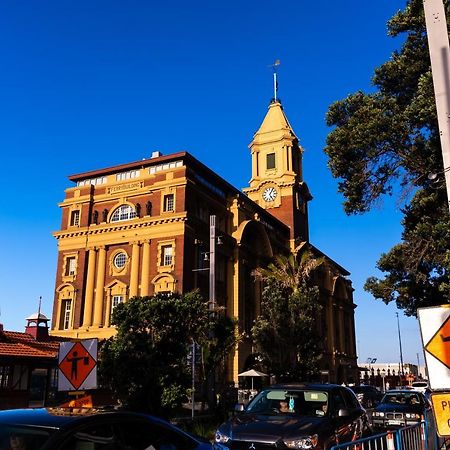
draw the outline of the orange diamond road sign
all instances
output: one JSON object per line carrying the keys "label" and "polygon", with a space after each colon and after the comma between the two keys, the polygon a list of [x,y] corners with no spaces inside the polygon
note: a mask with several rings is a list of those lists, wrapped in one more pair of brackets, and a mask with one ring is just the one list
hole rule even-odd
{"label": "orange diamond road sign", "polygon": [[[60,378],[62,374],[67,379],[68,383],[64,383],[65,380],[61,380],[60,386],[64,386],[61,390],[78,390],[83,384],[96,367],[97,363],[95,353],[95,359],[83,344],[83,341],[80,342],[72,343],[62,343],[60,347],[60,360],[59,364]],[[88,340],[84,343],[89,343],[93,340]],[[90,388],[87,386],[82,386],[85,388]],[[97,347],[95,344],[95,351]]]}
{"label": "orange diamond road sign", "polygon": [[417,308],[417,314],[419,319],[422,341],[427,369],[429,383],[431,390],[450,390],[450,304],[423,308]]}
{"label": "orange diamond road sign", "polygon": [[441,362],[450,369],[450,316],[449,316],[427,344],[426,343],[425,350],[427,351]]}

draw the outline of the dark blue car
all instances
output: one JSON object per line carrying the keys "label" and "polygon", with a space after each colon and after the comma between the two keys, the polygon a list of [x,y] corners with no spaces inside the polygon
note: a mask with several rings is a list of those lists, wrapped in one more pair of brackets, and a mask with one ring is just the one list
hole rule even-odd
{"label": "dark blue car", "polygon": [[200,440],[180,430],[169,423],[154,417],[137,413],[118,411],[103,412],[93,409],[84,409],[43,408],[39,409],[8,410],[0,411],[0,449],[35,450],[163,450],[211,450],[211,444]]}

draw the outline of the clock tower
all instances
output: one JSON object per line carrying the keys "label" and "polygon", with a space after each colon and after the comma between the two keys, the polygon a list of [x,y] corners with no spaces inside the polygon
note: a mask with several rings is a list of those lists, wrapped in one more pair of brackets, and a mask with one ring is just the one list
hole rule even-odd
{"label": "clock tower", "polygon": [[248,197],[270,212],[274,216],[290,227],[291,250],[295,248],[302,242],[309,241],[308,218],[308,212],[307,203],[312,197],[302,175],[302,155],[303,151],[293,130],[285,114],[280,101],[276,99],[271,101],[267,114],[249,146],[252,160],[252,176],[248,188],[242,189]]}

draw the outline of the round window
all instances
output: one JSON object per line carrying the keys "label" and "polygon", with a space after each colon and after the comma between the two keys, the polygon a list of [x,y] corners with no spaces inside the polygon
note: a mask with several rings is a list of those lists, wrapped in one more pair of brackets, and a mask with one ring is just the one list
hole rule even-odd
{"label": "round window", "polygon": [[114,262],[113,260],[114,266],[118,269],[122,269],[125,265],[127,261],[127,256],[124,252],[120,252],[122,253],[118,253],[114,258]]}

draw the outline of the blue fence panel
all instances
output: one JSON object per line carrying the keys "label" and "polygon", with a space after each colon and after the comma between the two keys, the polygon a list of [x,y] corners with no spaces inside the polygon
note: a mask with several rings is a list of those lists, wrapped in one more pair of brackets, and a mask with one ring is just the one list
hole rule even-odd
{"label": "blue fence panel", "polygon": [[369,437],[333,446],[331,450],[437,450],[447,447],[442,447],[442,442],[435,433],[434,422],[430,421],[429,423],[423,422],[416,425],[401,428],[395,431],[382,433]]}

